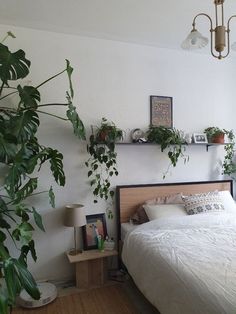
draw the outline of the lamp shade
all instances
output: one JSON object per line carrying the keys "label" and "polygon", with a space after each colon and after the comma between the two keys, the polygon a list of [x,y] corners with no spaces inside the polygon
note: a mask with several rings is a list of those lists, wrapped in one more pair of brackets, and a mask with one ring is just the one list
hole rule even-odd
{"label": "lamp shade", "polygon": [[199,32],[195,29],[196,30],[192,30],[191,33],[190,33],[182,44],[182,46],[181,44],[182,49],[189,50],[197,49],[205,47],[208,43],[208,39],[205,37]]}
{"label": "lamp shade", "polygon": [[86,218],[84,210],[84,205],[78,204],[70,204],[66,206],[65,211],[64,221],[64,225],[70,227],[80,227],[86,225]]}

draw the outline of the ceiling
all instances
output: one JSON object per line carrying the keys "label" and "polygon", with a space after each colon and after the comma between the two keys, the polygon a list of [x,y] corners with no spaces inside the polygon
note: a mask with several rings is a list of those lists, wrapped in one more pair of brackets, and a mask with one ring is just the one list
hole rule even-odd
{"label": "ceiling", "polygon": [[[181,43],[185,38],[191,29],[192,19],[197,13],[204,12],[213,17],[214,11],[213,0],[182,0],[180,1],[168,0],[62,0],[0,0],[0,24],[6,24],[64,33],[74,34],[122,41],[168,48],[178,49]],[[225,5],[225,16],[228,17],[233,14],[236,14],[236,0],[226,0]],[[204,20],[204,18],[200,18],[198,24],[199,31],[203,33],[209,37],[209,22]],[[236,39],[236,19],[232,23],[232,36]]]}

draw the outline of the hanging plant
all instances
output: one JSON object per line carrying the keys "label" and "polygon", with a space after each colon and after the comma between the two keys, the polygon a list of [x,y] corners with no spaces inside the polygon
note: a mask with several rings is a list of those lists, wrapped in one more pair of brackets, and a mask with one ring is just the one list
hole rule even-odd
{"label": "hanging plant", "polygon": [[224,148],[225,152],[226,152],[223,163],[222,168],[222,174],[231,176],[235,181],[235,177],[233,175],[235,172],[236,174],[236,164],[233,160],[235,155],[235,148],[234,150],[235,142],[235,137],[233,131],[234,130],[226,131],[228,130],[224,130],[226,135],[227,135],[230,142],[225,145]]}
{"label": "hanging plant", "polygon": [[115,192],[109,188],[111,187],[110,181],[111,177],[119,175],[116,164],[116,160],[117,154],[115,151],[115,143],[123,138],[123,132],[121,129],[117,128],[114,122],[109,122],[106,118],[102,118],[101,125],[93,128],[93,132],[89,139],[89,143],[87,146],[87,150],[90,156],[89,160],[84,164],[89,168],[88,175],[90,179],[90,184],[93,189],[93,195],[95,196],[94,203],[97,203],[97,198],[108,200],[109,197],[113,198]]}
{"label": "hanging plant", "polygon": [[[27,267],[27,260],[29,253],[35,262],[37,258],[33,236],[34,228],[29,220],[33,219],[37,227],[44,231],[42,217],[34,207],[27,201],[29,197],[43,192],[37,191],[40,170],[47,161],[50,165],[50,172],[59,186],[65,186],[65,174],[63,168],[63,155],[56,149],[42,145],[37,138],[37,134],[40,124],[40,114],[46,114],[52,117],[71,122],[75,135],[81,139],[85,139],[84,126],[72,102],[74,94],[71,78],[73,69],[66,59],[66,68],[37,86],[22,85],[22,80],[29,74],[31,62],[27,59],[23,50],[12,52],[0,42],[0,163],[5,166],[6,173],[0,175],[5,180],[0,190],[0,272],[5,282],[5,288],[0,284],[0,313],[5,314],[9,313],[9,309],[14,305],[15,298],[24,288],[33,299],[40,299],[40,294],[35,281]],[[69,83],[69,89],[66,93],[67,102],[62,104],[41,104],[40,87],[64,73],[68,75]],[[66,106],[66,118],[42,111],[42,107],[51,106]],[[54,208],[54,194],[51,186],[47,190],[50,203]],[[11,239],[19,253],[13,256],[8,246]],[[18,95],[20,101],[13,107],[12,100],[8,100],[11,95]],[[16,37],[9,31],[4,40],[8,37]]]}
{"label": "hanging plant", "polygon": [[170,164],[167,169],[163,176],[164,179],[169,170],[170,166],[176,167],[179,158],[183,158],[186,163],[189,159],[189,157],[185,155],[185,145],[187,145],[187,143],[182,134],[182,132],[174,128],[170,129],[162,126],[154,127],[155,126],[150,126],[149,131],[148,129],[147,136],[148,142],[159,144],[161,147],[161,151],[168,150],[168,157],[170,160]]}

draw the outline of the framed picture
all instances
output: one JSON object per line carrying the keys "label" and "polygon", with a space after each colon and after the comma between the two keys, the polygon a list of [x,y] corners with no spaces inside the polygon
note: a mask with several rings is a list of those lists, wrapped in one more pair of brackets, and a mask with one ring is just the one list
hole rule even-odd
{"label": "framed picture", "polygon": [[193,142],[196,143],[208,143],[208,142],[206,134],[202,133],[194,133],[193,136]]}
{"label": "framed picture", "polygon": [[82,227],[83,241],[84,250],[96,249],[98,247],[97,244],[97,233],[103,237],[105,239],[107,232],[105,214],[104,213],[100,214],[86,215],[86,225]]}
{"label": "framed picture", "polygon": [[153,126],[163,126],[168,128],[172,128],[173,127],[173,123],[172,102],[172,97],[164,96],[150,96],[150,125]]}

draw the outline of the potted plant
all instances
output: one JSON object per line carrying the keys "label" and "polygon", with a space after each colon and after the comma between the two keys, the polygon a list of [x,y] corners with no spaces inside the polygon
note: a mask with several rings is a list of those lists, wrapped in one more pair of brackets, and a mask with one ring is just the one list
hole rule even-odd
{"label": "potted plant", "polygon": [[[185,145],[187,145],[187,143],[183,136],[182,131],[180,131],[174,128],[173,129],[161,126],[156,127],[152,126],[151,125],[147,133],[147,138],[148,142],[155,143],[161,145],[161,150],[162,152],[167,149],[168,149],[168,157],[170,160],[172,166],[175,167],[180,157],[184,158],[184,163],[190,159],[184,153],[185,149]],[[169,169],[169,166],[163,177],[164,179]]]}
{"label": "potted plant", "polygon": [[93,194],[95,197],[94,202],[97,203],[97,198],[108,200],[109,197],[113,198],[114,191],[110,190],[110,178],[114,175],[118,176],[118,171],[116,167],[116,160],[117,154],[115,151],[115,143],[123,138],[123,131],[115,126],[113,121],[109,121],[105,118],[102,118],[101,125],[94,128],[92,133],[89,139],[89,143],[87,146],[87,150],[90,156],[90,158],[86,161],[85,165],[89,168],[88,175],[90,179],[90,184],[93,188]]}
{"label": "potted plant", "polygon": [[225,135],[227,132],[225,129],[221,129],[218,127],[209,127],[205,129],[204,132],[207,136],[209,144],[210,143],[224,143],[224,139]]}
{"label": "potted plant", "polygon": [[[22,81],[30,72],[30,63],[22,49],[12,53],[5,44],[0,43],[0,153],[1,173],[3,165],[5,172],[0,174],[4,181],[0,188],[0,273],[5,285],[0,284],[0,312],[4,314],[8,313],[15,301],[16,297],[24,288],[33,299],[40,299],[40,294],[35,281],[27,267],[27,259],[29,254],[36,261],[37,257],[33,237],[34,228],[31,223],[32,218],[37,227],[44,231],[42,218],[36,209],[27,201],[30,196],[43,192],[37,191],[41,167],[48,161],[50,165],[50,171],[57,184],[64,186],[65,182],[65,174],[63,168],[63,154],[51,147],[46,147],[40,143],[37,134],[40,123],[40,115],[44,113],[63,120],[70,120],[73,126],[74,132],[79,138],[85,139],[84,127],[72,103],[74,93],[71,80],[72,68],[66,60],[66,68],[37,86],[22,85]],[[69,80],[69,89],[66,93],[67,103],[50,105],[65,106],[67,118],[44,112],[41,108],[51,104],[40,104],[40,87],[63,73],[67,73]],[[53,190],[50,186],[48,193],[51,205],[55,207]],[[18,254],[12,254],[8,246],[11,240],[18,250]],[[17,95],[20,100],[13,106],[12,95]],[[4,40],[10,36],[15,36],[9,31]]]}
{"label": "potted plant", "polygon": [[[234,161],[233,162],[234,154],[235,137],[233,131],[234,130],[219,129],[221,128],[215,127],[209,127],[204,130],[208,138],[209,143],[214,143],[225,144],[224,149],[226,153],[224,159],[222,167],[222,174],[232,176],[232,174],[236,172],[236,165]],[[228,137],[229,143],[225,143],[225,135]]]}

